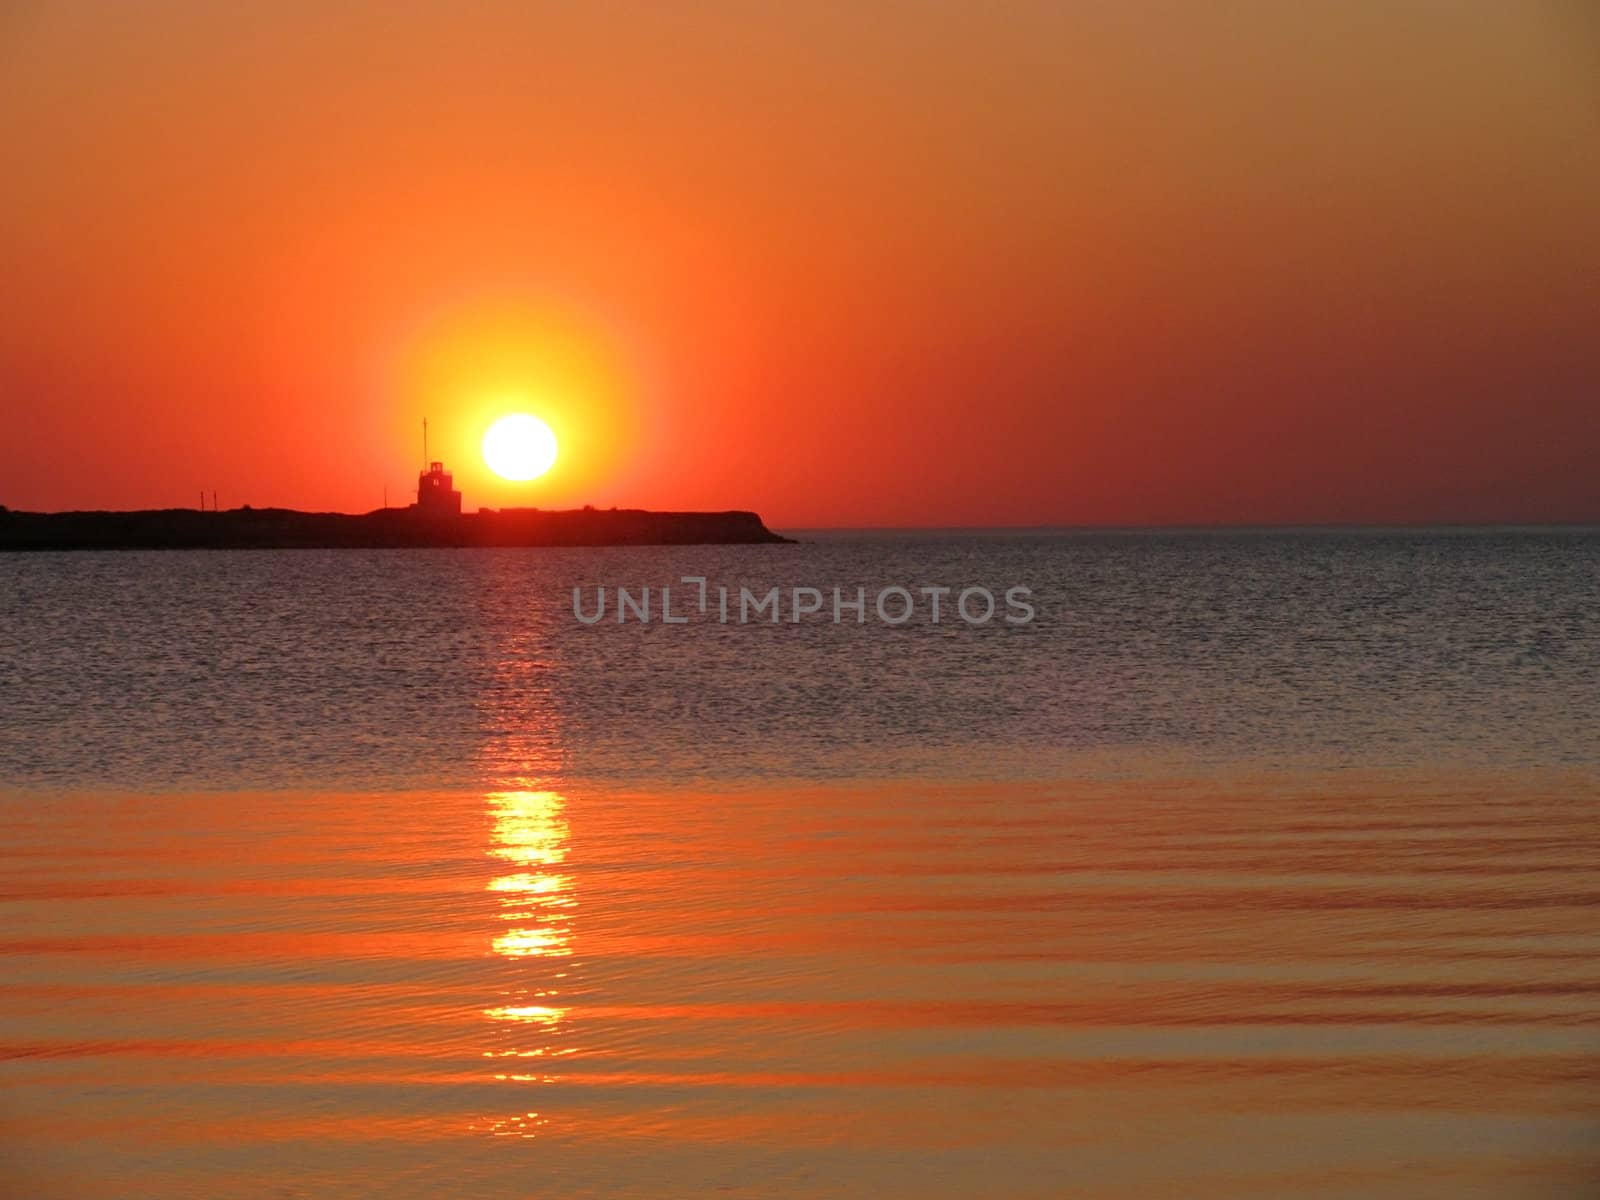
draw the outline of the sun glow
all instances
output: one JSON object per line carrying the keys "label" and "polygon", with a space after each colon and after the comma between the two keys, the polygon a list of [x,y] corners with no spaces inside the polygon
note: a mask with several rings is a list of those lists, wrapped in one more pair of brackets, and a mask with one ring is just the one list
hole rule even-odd
{"label": "sun glow", "polygon": [[550,427],[540,419],[524,412],[501,417],[491,425],[483,437],[482,450],[484,461],[495,474],[509,481],[527,481],[545,474],[556,461],[558,450],[557,441]]}

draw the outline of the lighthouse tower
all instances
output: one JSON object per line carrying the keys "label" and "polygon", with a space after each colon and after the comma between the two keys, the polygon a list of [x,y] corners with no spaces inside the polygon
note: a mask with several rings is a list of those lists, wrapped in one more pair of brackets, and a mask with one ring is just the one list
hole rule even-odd
{"label": "lighthouse tower", "polygon": [[423,457],[428,466],[419,474],[416,509],[426,514],[460,515],[462,500],[461,493],[453,488],[453,478],[440,461],[427,461],[427,419],[423,419]]}
{"label": "lighthouse tower", "polygon": [[461,493],[453,488],[453,476],[445,470],[442,462],[430,462],[426,470],[419,474],[417,494],[417,509],[423,513],[460,515],[462,500]]}

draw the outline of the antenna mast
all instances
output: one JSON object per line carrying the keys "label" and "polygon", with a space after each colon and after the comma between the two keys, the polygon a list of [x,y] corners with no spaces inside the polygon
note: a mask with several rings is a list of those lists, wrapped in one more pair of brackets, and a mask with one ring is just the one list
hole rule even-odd
{"label": "antenna mast", "polygon": [[423,451],[423,470],[426,471],[428,467],[427,425],[427,420],[424,416],[422,423]]}

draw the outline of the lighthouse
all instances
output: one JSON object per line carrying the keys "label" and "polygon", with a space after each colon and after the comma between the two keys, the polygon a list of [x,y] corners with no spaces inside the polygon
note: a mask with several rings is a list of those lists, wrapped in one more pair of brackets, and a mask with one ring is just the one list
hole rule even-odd
{"label": "lighthouse", "polygon": [[460,515],[462,500],[461,493],[453,487],[453,478],[440,461],[428,463],[427,469],[419,474],[416,508],[422,513]]}
{"label": "lighthouse", "polygon": [[454,488],[452,475],[444,469],[443,462],[427,460],[427,421],[425,417],[422,423],[423,457],[426,467],[419,475],[416,508],[421,513],[433,515],[461,515],[462,494]]}

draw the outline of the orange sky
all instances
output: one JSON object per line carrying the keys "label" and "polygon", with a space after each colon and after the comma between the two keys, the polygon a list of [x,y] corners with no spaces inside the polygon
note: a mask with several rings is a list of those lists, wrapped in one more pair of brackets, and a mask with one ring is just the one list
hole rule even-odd
{"label": "orange sky", "polygon": [[[424,413],[468,503],[758,509],[773,526],[1600,519],[1600,21],[1584,3],[943,3],[674,4],[54,2],[0,4],[0,502],[15,508],[186,506],[213,488],[224,503],[360,510],[410,498]],[[556,472],[529,485],[493,483],[475,447],[490,418],[518,407],[546,416],[565,448]]]}

